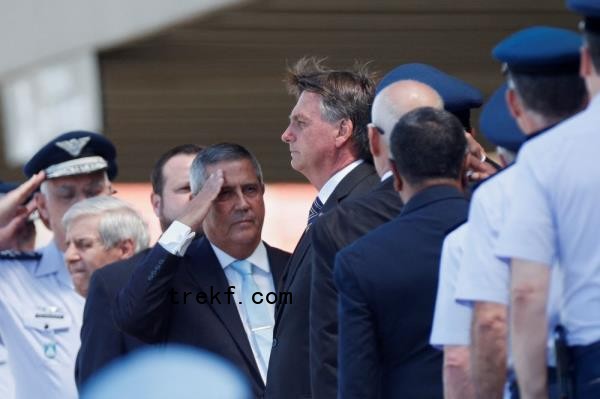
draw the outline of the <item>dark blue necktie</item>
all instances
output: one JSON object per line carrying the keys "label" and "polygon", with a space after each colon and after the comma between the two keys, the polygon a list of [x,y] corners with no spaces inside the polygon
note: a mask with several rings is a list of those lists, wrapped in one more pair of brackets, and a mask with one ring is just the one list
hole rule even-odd
{"label": "dark blue necktie", "polygon": [[321,201],[318,196],[317,196],[315,200],[313,202],[309,212],[308,219],[308,224],[306,225],[310,226],[320,214],[323,207],[323,203]]}

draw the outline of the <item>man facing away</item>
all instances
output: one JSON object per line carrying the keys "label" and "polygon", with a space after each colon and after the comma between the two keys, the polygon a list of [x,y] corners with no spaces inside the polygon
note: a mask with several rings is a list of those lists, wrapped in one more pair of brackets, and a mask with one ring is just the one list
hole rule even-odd
{"label": "man facing away", "polygon": [[545,311],[548,298],[551,270],[557,263],[561,269],[563,296],[561,321],[566,331],[566,339],[572,362],[576,398],[600,398],[600,281],[600,253],[596,238],[600,217],[598,211],[600,171],[595,164],[599,142],[597,128],[600,122],[600,6],[597,1],[583,0],[571,0],[568,5],[585,16],[580,71],[591,98],[589,105],[585,110],[525,144],[521,150],[516,163],[515,196],[496,244],[495,254],[511,263],[511,305],[510,320],[511,344],[521,396],[526,399],[548,397],[545,351],[547,317]]}
{"label": "man facing away", "polygon": [[403,116],[393,130],[391,140],[392,167],[396,189],[405,204],[399,216],[369,233],[338,253],[334,271],[335,282],[340,294],[339,319],[339,398],[442,398],[441,355],[429,346],[428,340],[433,312],[440,254],[443,240],[447,233],[466,219],[468,205],[462,191],[462,176],[464,171],[467,142],[460,121],[448,112],[427,107],[416,109]]}

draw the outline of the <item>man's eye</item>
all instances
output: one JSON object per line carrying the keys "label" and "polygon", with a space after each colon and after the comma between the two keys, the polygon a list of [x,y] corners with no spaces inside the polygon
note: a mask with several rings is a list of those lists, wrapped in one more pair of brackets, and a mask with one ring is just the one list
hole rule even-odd
{"label": "man's eye", "polygon": [[259,190],[258,186],[252,185],[250,186],[245,186],[243,189],[243,193],[246,195],[252,196],[257,194],[259,191]]}
{"label": "man's eye", "polygon": [[216,200],[219,201],[225,201],[230,199],[233,195],[233,191],[229,190],[225,190],[227,191],[221,191]]}
{"label": "man's eye", "polygon": [[93,245],[93,241],[89,240],[80,240],[75,242],[75,247],[78,249],[82,250],[91,248]]}
{"label": "man's eye", "polygon": [[62,201],[66,201],[64,202],[72,201],[75,197],[75,193],[69,192],[65,193],[60,193],[56,196]]}
{"label": "man's eye", "polygon": [[85,191],[84,194],[85,197],[88,198],[94,197],[99,195],[102,194],[103,188],[104,187],[94,187],[96,188],[92,188]]}

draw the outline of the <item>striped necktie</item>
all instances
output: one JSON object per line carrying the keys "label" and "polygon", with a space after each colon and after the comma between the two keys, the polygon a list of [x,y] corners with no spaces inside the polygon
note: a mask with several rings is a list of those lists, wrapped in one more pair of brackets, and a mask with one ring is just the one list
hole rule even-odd
{"label": "striped necktie", "polygon": [[323,207],[323,203],[321,201],[318,196],[317,196],[313,202],[310,209],[308,217],[308,221],[307,225],[310,226],[320,214]]}

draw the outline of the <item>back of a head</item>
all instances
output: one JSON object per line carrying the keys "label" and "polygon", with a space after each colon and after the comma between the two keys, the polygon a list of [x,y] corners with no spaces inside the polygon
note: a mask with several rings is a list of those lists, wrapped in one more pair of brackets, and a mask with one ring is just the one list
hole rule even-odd
{"label": "back of a head", "polygon": [[194,348],[175,345],[163,347],[151,347],[139,350],[110,364],[91,379],[82,389],[81,399],[123,399],[138,398],[151,399],[174,398],[181,399],[204,398],[235,399],[249,399],[251,395],[247,378],[229,362],[214,354]]}
{"label": "back of a head", "polygon": [[370,160],[371,156],[368,146],[368,138],[366,125],[370,122],[370,114],[375,88],[373,76],[368,70],[367,65],[356,63],[352,69],[343,70],[339,69],[332,69],[324,65],[324,59],[319,59],[312,57],[303,57],[287,70],[286,82],[289,93],[299,98],[303,91],[311,92],[321,96],[321,117],[330,122],[336,122],[342,119],[349,119],[353,124],[354,129],[352,135],[355,151],[358,158]]}
{"label": "back of a head", "polygon": [[567,4],[569,8],[583,17],[580,26],[583,33],[583,36],[592,60],[592,62],[597,73],[600,74],[600,3],[595,0],[568,0]]}
{"label": "back of a head", "polygon": [[584,80],[579,76],[579,49],[581,45],[581,39],[577,33],[565,29],[542,26],[534,26],[519,31],[502,40],[494,49],[492,53],[495,58],[503,63],[508,75],[509,87],[515,90],[522,101],[524,107],[544,118],[548,124],[555,123],[569,117],[578,112],[585,106],[588,98]]}
{"label": "back of a head", "polygon": [[416,186],[427,183],[431,179],[445,179],[460,180],[463,163],[467,144],[462,124],[455,116],[446,111],[427,107],[422,107],[414,110],[403,116],[393,130],[390,148],[398,172],[409,184]]}
{"label": "back of a head", "polygon": [[390,134],[400,118],[405,114],[417,108],[424,107],[430,107],[438,109],[443,109],[444,105],[443,101],[439,94],[431,87],[423,83],[413,80],[402,80],[385,87],[375,98],[372,109],[372,123],[380,130],[389,146]]}

